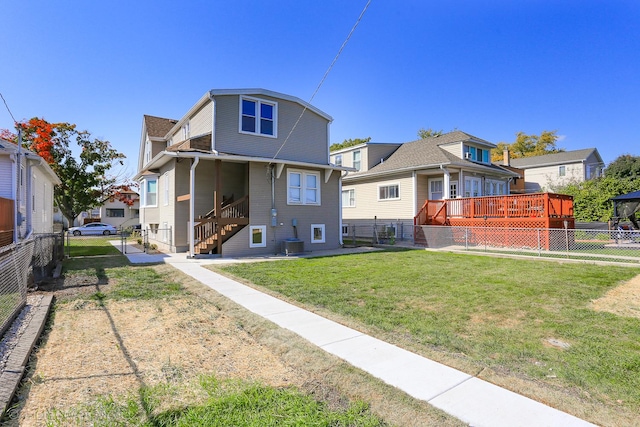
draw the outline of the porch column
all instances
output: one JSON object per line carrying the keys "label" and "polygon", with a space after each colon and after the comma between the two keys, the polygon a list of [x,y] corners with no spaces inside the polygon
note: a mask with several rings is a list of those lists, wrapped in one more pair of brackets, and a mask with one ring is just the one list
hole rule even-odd
{"label": "porch column", "polygon": [[450,189],[450,174],[448,170],[449,169],[443,168],[442,169],[444,173],[443,186],[443,199],[449,199],[451,198]]}
{"label": "porch column", "polygon": [[222,226],[219,221],[221,213],[222,198],[221,179],[221,160],[217,158],[214,162],[214,176],[215,181],[214,200],[215,216],[216,220],[217,248],[217,254],[222,257],[222,239],[221,228]]}

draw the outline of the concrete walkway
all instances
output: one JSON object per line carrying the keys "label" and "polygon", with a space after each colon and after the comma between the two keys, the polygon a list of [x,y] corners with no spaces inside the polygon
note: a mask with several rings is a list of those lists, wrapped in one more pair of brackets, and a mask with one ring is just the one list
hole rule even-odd
{"label": "concrete walkway", "polygon": [[[204,268],[203,264],[238,262],[247,262],[251,259],[187,259],[184,254],[171,254],[162,256],[162,261],[170,264],[247,309],[297,334],[317,346],[416,398],[422,400],[475,427],[486,426],[490,427],[593,426],[590,423],[462,372],[344,326],[268,295]],[[158,262],[154,255],[136,254],[126,254],[132,262]],[[315,253],[311,255],[316,256],[350,252],[342,250],[328,253]],[[267,257],[252,260],[278,259],[282,257]]]}

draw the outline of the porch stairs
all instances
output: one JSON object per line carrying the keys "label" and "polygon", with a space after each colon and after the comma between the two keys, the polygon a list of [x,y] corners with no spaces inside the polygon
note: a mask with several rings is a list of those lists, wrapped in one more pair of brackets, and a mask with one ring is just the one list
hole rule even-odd
{"label": "porch stairs", "polygon": [[199,217],[194,227],[195,239],[194,250],[195,254],[214,254],[218,253],[218,247],[236,234],[246,226],[249,222],[248,208],[250,199],[246,196],[236,201],[230,200],[224,200],[219,216],[215,215],[215,208],[203,216]]}

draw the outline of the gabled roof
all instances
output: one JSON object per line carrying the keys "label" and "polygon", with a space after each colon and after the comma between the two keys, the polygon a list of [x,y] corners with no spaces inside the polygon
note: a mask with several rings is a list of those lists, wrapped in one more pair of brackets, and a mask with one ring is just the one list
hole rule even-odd
{"label": "gabled roof", "polygon": [[177,120],[164,118],[153,116],[148,115],[144,115],[144,121],[147,131],[148,136],[151,138],[164,138],[165,136],[177,122]]}
{"label": "gabled roof", "polygon": [[496,165],[478,163],[463,159],[445,150],[439,146],[459,142],[472,142],[495,148],[494,144],[461,131],[454,131],[435,137],[431,137],[403,144],[383,162],[366,171],[348,175],[348,178],[360,177],[401,171],[412,170],[451,165],[488,170],[509,175],[518,175]]}
{"label": "gabled roof", "polygon": [[577,163],[581,162],[589,158],[594,153],[599,162],[603,163],[602,159],[599,154],[596,148],[587,148],[578,150],[568,151],[538,156],[511,159],[510,164],[515,167],[526,169],[526,168],[547,166],[560,164]]}

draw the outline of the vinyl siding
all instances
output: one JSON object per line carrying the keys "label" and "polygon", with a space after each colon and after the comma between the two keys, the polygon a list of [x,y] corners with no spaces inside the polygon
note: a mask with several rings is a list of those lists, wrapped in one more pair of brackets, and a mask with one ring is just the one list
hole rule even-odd
{"label": "vinyl siding", "polygon": [[462,156],[462,147],[460,142],[454,142],[456,143],[444,144],[438,146],[438,147],[452,154],[457,157],[461,158]]}
{"label": "vinyl siding", "polygon": [[[414,217],[413,206],[413,184],[412,173],[400,174],[392,178],[388,177],[383,180],[377,181],[369,180],[351,184],[343,183],[343,190],[355,189],[355,207],[351,208],[343,207],[343,222],[348,222],[349,219],[369,219],[373,221],[374,217],[382,218],[407,219]],[[379,186],[399,184],[399,200],[387,200],[379,201],[378,196]]]}
{"label": "vinyl siding", "polygon": [[[223,256],[243,256],[271,253],[279,253],[281,242],[288,238],[293,238],[295,234],[292,224],[293,219],[297,220],[297,234],[299,239],[304,241],[305,251],[312,251],[337,248],[340,246],[339,199],[338,191],[339,173],[333,172],[327,184],[324,180],[324,172],[320,170],[321,194],[321,206],[287,205],[287,172],[289,168],[285,167],[281,175],[275,182],[275,195],[277,215],[277,227],[271,227],[271,185],[267,177],[266,163],[251,163],[249,167],[250,209],[250,225],[257,226],[265,224],[267,248],[249,248],[249,225],[223,245]],[[325,224],[325,243],[319,244],[311,244],[311,224]]]}
{"label": "vinyl siding", "polygon": [[199,111],[194,114],[190,120],[190,136],[197,136],[210,133],[212,129],[212,102],[207,102]]}
{"label": "vinyl siding", "polygon": [[525,169],[525,180],[527,189],[535,189],[536,184],[541,189],[549,189],[550,186],[555,185],[560,185],[572,181],[576,181],[580,182],[584,181],[584,168],[582,163],[574,163],[572,164],[565,164],[565,176],[559,176],[559,169],[560,165],[547,166],[543,167],[529,168]]}
{"label": "vinyl siding", "polygon": [[398,146],[389,145],[385,144],[371,144],[367,146],[366,156],[367,169],[370,169],[381,162],[381,160],[386,158],[398,148]]}
{"label": "vinyl siding", "polygon": [[224,95],[216,97],[216,122],[215,131],[216,149],[221,152],[240,155],[272,158],[281,149],[277,158],[313,163],[326,164],[328,159],[327,120],[319,116],[310,110],[306,110],[302,118],[284,146],[285,147],[281,147],[304,108],[298,104],[293,102],[263,96],[255,97],[277,103],[277,138],[239,133],[239,95]]}
{"label": "vinyl siding", "polygon": [[0,156],[0,197],[13,200],[15,199],[14,186],[16,180],[15,173],[14,164],[9,156]]}

